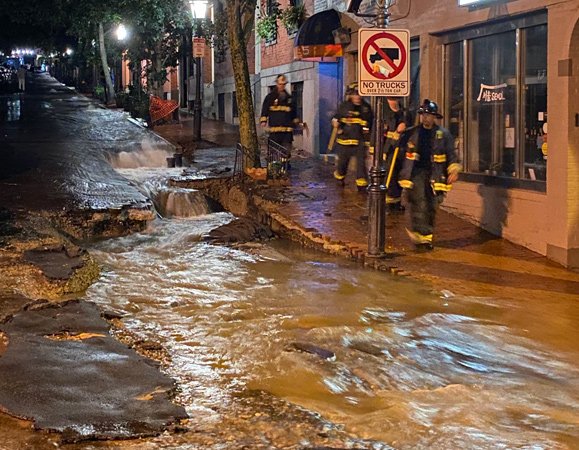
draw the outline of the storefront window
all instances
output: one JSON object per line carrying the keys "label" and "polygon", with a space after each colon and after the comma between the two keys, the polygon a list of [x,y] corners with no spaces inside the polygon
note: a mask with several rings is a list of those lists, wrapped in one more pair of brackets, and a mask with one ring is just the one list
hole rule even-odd
{"label": "storefront window", "polygon": [[547,25],[541,25],[524,30],[525,49],[523,62],[524,68],[523,94],[525,127],[524,158],[524,178],[535,180],[546,180],[546,164],[548,155],[547,134]]}
{"label": "storefront window", "polygon": [[459,161],[464,161],[464,55],[462,42],[457,42],[447,46],[446,70],[447,74],[446,80],[447,84],[446,89],[448,93],[448,102],[446,107],[447,113],[447,123],[449,130],[455,139],[455,148],[459,156]]}
{"label": "storefront window", "polygon": [[524,17],[517,20],[521,27],[507,29],[502,25],[457,32],[454,40],[449,35],[445,48],[445,124],[455,138],[455,146],[467,173],[540,181],[546,181],[546,163],[548,155],[547,130],[547,34],[546,15]]}
{"label": "storefront window", "polygon": [[505,176],[516,176],[515,157],[516,142],[515,123],[516,97],[516,61],[515,32],[510,32],[471,40],[470,91],[468,158],[468,167],[471,172]]}
{"label": "storefront window", "polygon": [[412,117],[414,118],[416,110],[418,109],[421,103],[420,98],[420,54],[419,39],[411,39],[410,50],[410,73],[411,77],[410,96],[406,99],[408,99],[407,109],[411,112]]}

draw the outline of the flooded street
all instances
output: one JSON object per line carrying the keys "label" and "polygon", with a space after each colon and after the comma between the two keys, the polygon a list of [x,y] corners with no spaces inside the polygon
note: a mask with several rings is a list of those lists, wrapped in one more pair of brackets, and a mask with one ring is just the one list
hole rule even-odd
{"label": "flooded street", "polygon": [[[105,268],[100,281],[91,287],[85,299],[122,313],[125,326],[144,339],[160,343],[172,357],[165,370],[180,386],[179,400],[191,415],[187,433],[151,440],[151,448],[308,448],[320,440],[316,427],[340,432],[335,437],[343,448],[575,448],[579,443],[579,371],[576,327],[561,322],[556,330],[534,322],[564,305],[526,304],[491,298],[457,297],[451,291],[433,292],[416,281],[364,269],[328,256],[293,248],[283,242],[229,247],[210,244],[201,239],[211,230],[233,219],[228,213],[214,213],[188,218],[156,220],[146,232],[102,242],[89,250]],[[230,443],[213,444],[206,436],[228,437]]]}
{"label": "flooded street", "polygon": [[[449,222],[446,245],[428,256],[398,254],[397,262],[406,257],[406,273],[444,274],[444,289],[432,289],[428,276],[411,278],[368,269],[342,258],[303,249],[296,244],[280,240],[226,246],[205,239],[211,231],[237,218],[219,210],[198,190],[169,186],[167,176],[181,176],[182,169],[162,168],[175,149],[168,143],[125,121],[121,113],[98,108],[48,77],[38,77],[38,89],[0,109],[4,168],[0,167],[0,203],[24,214],[27,210],[67,219],[66,212],[86,212],[95,237],[111,221],[128,234],[125,210],[151,212],[139,224],[158,214],[143,232],[93,242],[86,248],[102,268],[100,279],[80,298],[123,316],[114,332],[121,339],[125,333],[160,357],[160,369],[177,382],[176,402],[185,407],[191,419],[155,438],[63,444],[60,435],[31,430],[31,423],[0,414],[0,450],[59,448],[77,450],[120,448],[134,450],[175,449],[494,449],[498,448],[579,449],[579,308],[576,302],[576,276],[538,263],[524,253],[494,251],[502,245],[477,253],[466,243],[488,238],[465,234],[460,249],[452,247],[456,222]],[[358,217],[366,213],[357,193],[344,195],[344,203],[323,203],[331,188],[320,182],[317,186],[287,193],[285,217],[311,217],[302,229],[341,242],[346,232],[366,236],[366,225],[343,227],[346,215]],[[203,178],[226,172],[223,165],[204,168]],[[14,302],[13,295],[0,296],[0,303]],[[31,299],[23,296],[16,311]],[[0,339],[0,347],[10,348],[10,342]],[[456,295],[459,287],[472,295]]]}

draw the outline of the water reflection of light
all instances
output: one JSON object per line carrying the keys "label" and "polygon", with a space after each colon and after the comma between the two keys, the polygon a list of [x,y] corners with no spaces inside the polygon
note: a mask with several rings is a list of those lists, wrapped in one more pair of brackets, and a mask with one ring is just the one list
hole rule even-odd
{"label": "water reflection of light", "polygon": [[21,103],[19,99],[15,100],[8,100],[7,103],[7,112],[6,119],[8,122],[12,121],[16,121],[20,120],[21,114]]}
{"label": "water reflection of light", "polygon": [[[89,292],[88,297],[130,313],[125,322],[129,328],[158,338],[173,356],[169,372],[180,382],[180,398],[197,421],[210,420],[218,426],[227,410],[235,409],[235,392],[246,389],[269,392],[344,426],[348,432],[404,448],[491,448],[526,445],[539,442],[546,448],[555,448],[566,439],[577,440],[577,419],[572,413],[578,406],[579,369],[566,358],[486,317],[496,317],[497,306],[488,300],[433,293],[423,287],[381,274],[351,268],[321,254],[317,261],[298,250],[287,259],[265,259],[237,248],[221,247],[186,238],[193,234],[198,236],[232,217],[222,212],[196,219],[158,222],[148,233],[99,244],[99,252],[93,252],[109,271]],[[336,353],[336,360],[323,360],[312,354],[286,351],[289,342],[305,341]]]}

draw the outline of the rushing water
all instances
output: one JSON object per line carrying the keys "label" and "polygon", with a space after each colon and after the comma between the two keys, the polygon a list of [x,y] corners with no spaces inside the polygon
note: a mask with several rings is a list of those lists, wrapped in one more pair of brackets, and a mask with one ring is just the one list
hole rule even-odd
{"label": "rushing water", "polygon": [[[499,299],[454,296],[451,291],[433,292],[418,282],[364,269],[325,255],[299,250],[282,243],[229,247],[213,245],[203,241],[203,236],[212,229],[233,219],[228,213],[213,213],[185,219],[157,220],[146,232],[100,243],[90,250],[105,268],[100,281],[89,289],[86,299],[125,313],[124,324],[135,333],[160,342],[173,358],[166,372],[176,379],[181,389],[179,399],[191,415],[190,427],[206,433],[232,425],[231,418],[239,413],[243,393],[263,392],[299,409],[319,413],[320,419],[340,427],[353,438],[341,444],[365,449],[357,438],[373,442],[373,448],[577,448],[579,444],[579,372],[577,347],[567,344],[578,336],[561,336],[562,348],[535,335],[529,337],[519,324],[536,319],[538,306],[507,303]],[[232,434],[243,434],[250,448],[301,448],[314,442],[308,432],[274,439],[261,429],[251,430],[232,429]],[[187,445],[189,433],[181,436],[166,436],[155,441],[155,446],[170,448],[201,448]],[[291,429],[297,420],[290,412],[280,420]],[[514,320],[504,311],[515,308],[519,313]],[[255,401],[255,415],[264,406]],[[234,443],[218,448],[241,448]]]}

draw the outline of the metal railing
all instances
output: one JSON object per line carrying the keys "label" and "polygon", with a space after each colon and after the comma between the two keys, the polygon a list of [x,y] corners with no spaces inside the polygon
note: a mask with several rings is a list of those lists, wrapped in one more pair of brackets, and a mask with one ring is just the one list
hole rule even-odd
{"label": "metal railing", "polygon": [[278,179],[287,177],[290,159],[289,158],[288,151],[285,147],[273,140],[268,138],[267,143],[266,162],[267,166],[267,179]]}
{"label": "metal railing", "polygon": [[[262,162],[265,156],[267,179],[279,179],[286,178],[289,168],[290,159],[286,148],[272,139],[267,138],[264,140],[260,140],[260,158]],[[246,161],[256,156],[240,143],[237,143],[235,150],[235,157],[232,177],[242,181],[247,177],[246,168]]]}
{"label": "metal railing", "polygon": [[235,148],[235,152],[234,167],[232,177],[234,179],[238,179],[243,182],[245,175],[244,167],[244,163],[249,152],[241,143],[237,143]]}

